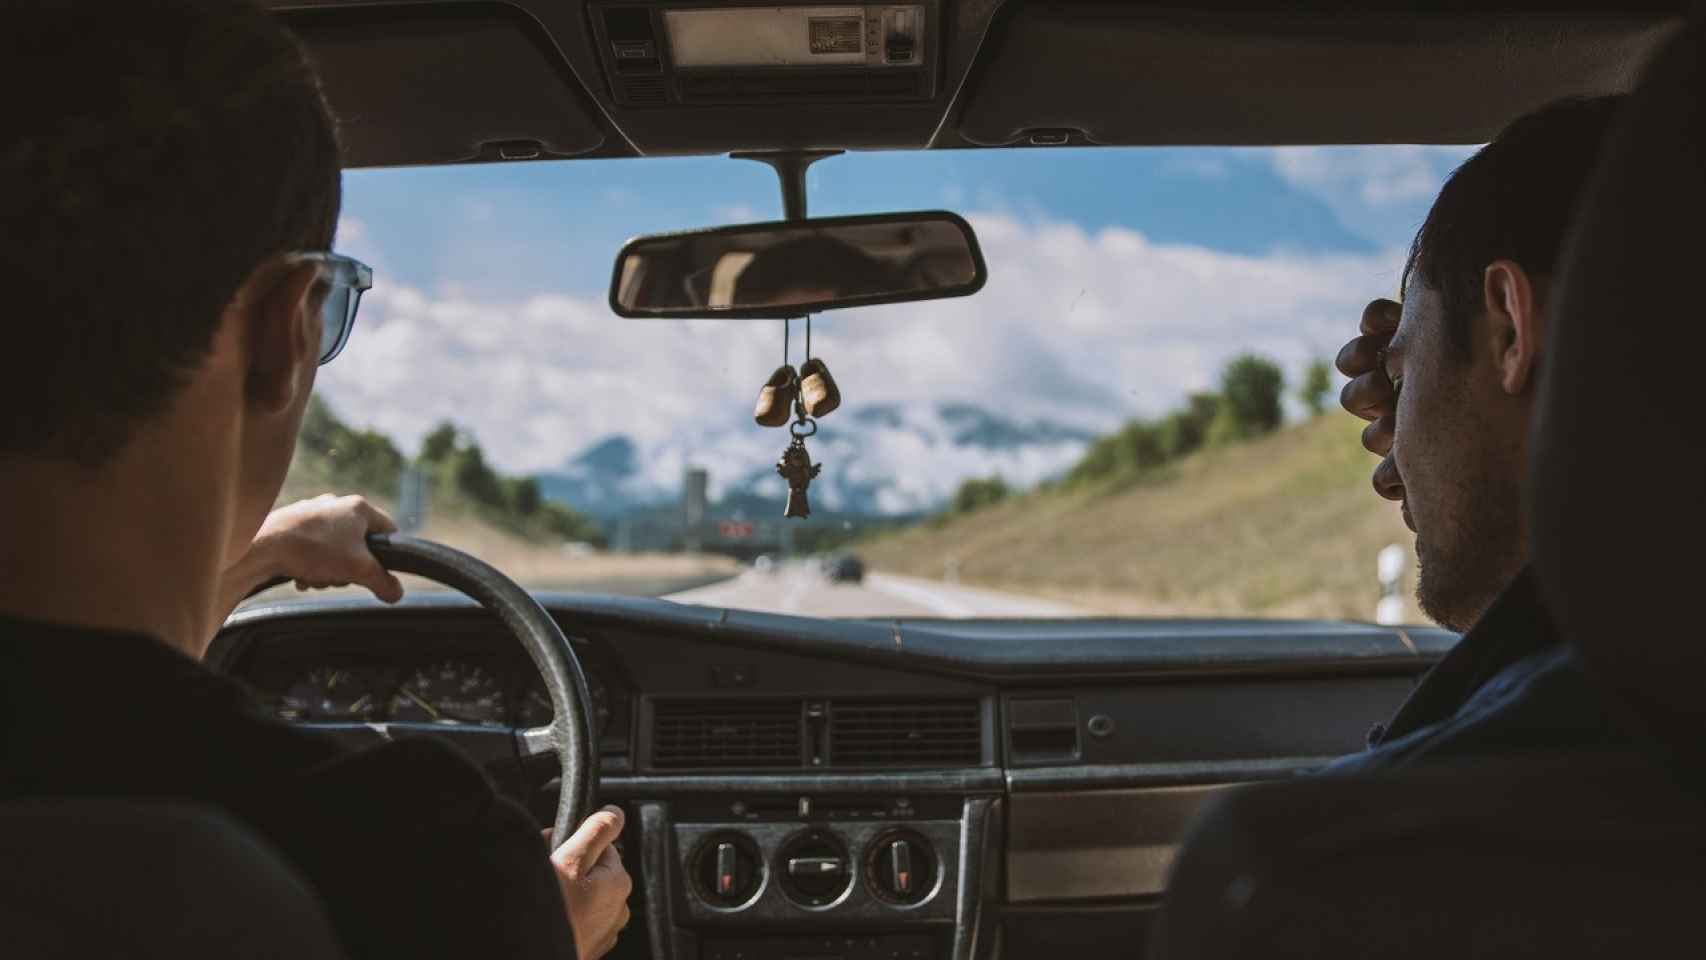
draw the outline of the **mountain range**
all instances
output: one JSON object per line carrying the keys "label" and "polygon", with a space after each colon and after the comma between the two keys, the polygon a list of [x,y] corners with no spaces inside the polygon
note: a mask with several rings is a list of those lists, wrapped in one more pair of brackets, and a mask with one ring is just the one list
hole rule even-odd
{"label": "mountain range", "polygon": [[[966,478],[999,475],[1015,486],[1028,486],[1060,473],[1077,461],[1097,432],[1079,425],[1008,417],[968,402],[945,402],[928,405],[879,404],[842,410],[823,421],[807,447],[824,468],[809,490],[814,508],[844,516],[912,516],[939,508]],[[788,442],[787,432],[741,422],[650,443],[624,433],[606,436],[575,453],[558,469],[536,475],[546,496],[606,522],[640,511],[679,502],[686,467],[707,469],[714,512],[779,510],[788,490],[773,466]]]}

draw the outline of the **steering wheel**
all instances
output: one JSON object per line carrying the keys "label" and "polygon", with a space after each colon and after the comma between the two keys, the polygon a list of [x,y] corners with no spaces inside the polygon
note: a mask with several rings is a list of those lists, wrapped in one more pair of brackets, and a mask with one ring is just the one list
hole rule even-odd
{"label": "steering wheel", "polygon": [[[393,572],[415,574],[462,592],[493,613],[521,643],[543,676],[554,711],[551,724],[518,732],[518,747],[523,757],[549,752],[557,753],[561,773],[559,798],[552,836],[552,849],[562,845],[594,808],[594,797],[598,776],[596,740],[587,706],[592,702],[583,668],[561,628],[530,594],[494,567],[472,556],[439,543],[400,534],[369,534],[368,548],[382,565]],[[289,580],[280,577],[261,585],[251,595]]]}

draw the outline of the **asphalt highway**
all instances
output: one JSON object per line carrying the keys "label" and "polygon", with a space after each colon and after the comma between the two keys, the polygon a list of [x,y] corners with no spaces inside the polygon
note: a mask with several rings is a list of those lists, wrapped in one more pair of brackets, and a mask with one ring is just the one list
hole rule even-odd
{"label": "asphalt highway", "polygon": [[753,569],[727,580],[667,595],[665,599],[678,602],[768,612],[821,617],[852,617],[1035,618],[1083,616],[1082,611],[1051,601],[937,581],[872,572],[859,583],[833,582],[811,562],[787,564],[767,571]]}

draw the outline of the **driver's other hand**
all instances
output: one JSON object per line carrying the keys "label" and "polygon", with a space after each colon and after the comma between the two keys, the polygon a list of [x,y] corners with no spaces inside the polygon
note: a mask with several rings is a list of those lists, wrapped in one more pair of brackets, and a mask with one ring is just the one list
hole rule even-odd
{"label": "driver's other hand", "polygon": [[398,529],[392,518],[361,496],[336,496],[328,494],[279,508],[268,516],[253,542],[276,552],[280,574],[294,579],[299,590],[356,584],[368,589],[383,602],[396,603],[404,594],[401,582],[378,562],[365,543],[369,533],[392,533]]}
{"label": "driver's other hand", "polygon": [[632,881],[623,864],[615,844],[625,826],[624,812],[616,806],[607,806],[586,819],[564,844],[550,855],[569,916],[581,960],[596,960],[611,951],[631,917],[627,902],[632,889]]}
{"label": "driver's other hand", "polygon": [[1340,393],[1341,404],[1348,412],[1370,422],[1361,435],[1365,449],[1382,457],[1388,456],[1392,446],[1395,423],[1395,392],[1384,365],[1384,353],[1399,325],[1401,307],[1396,301],[1377,299],[1368,304],[1362,315],[1360,334],[1344,345],[1336,359],[1336,366],[1349,380]]}

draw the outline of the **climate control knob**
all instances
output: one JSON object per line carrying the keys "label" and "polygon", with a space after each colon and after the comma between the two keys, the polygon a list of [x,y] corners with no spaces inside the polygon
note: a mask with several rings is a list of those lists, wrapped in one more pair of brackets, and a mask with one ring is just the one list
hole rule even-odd
{"label": "climate control knob", "polygon": [[852,866],[846,846],[831,832],[814,829],[798,834],[783,845],[778,855],[784,891],[796,902],[809,907],[823,907],[833,904],[841,898],[852,882]]}
{"label": "climate control knob", "polygon": [[696,892],[707,903],[720,909],[739,909],[750,903],[761,887],[764,877],[763,863],[755,844],[746,836],[736,833],[722,833],[709,837],[701,843],[690,866]]}
{"label": "climate control knob", "polygon": [[880,899],[892,904],[905,906],[919,903],[931,895],[936,885],[938,865],[930,844],[922,837],[909,831],[894,831],[878,837],[867,855],[867,877],[873,893]]}

